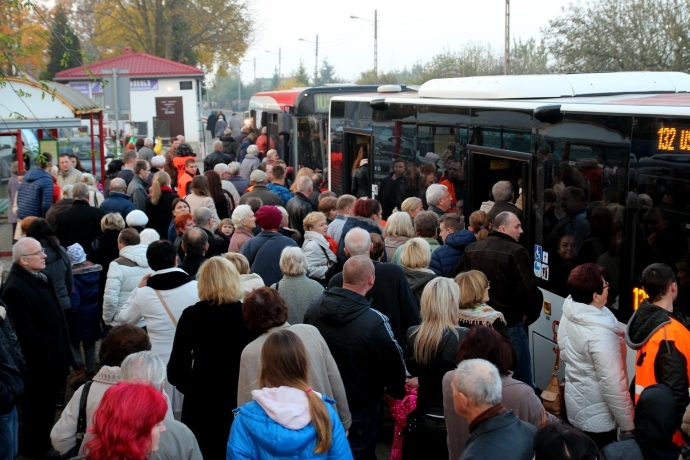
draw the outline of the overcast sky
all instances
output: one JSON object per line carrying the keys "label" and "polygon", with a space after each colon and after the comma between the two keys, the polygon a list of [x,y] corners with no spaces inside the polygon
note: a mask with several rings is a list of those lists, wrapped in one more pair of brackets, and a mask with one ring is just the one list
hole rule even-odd
{"label": "overcast sky", "polygon": [[[374,9],[378,9],[378,63],[379,73],[409,67],[418,61],[426,62],[434,55],[447,49],[456,50],[469,41],[477,41],[490,44],[498,51],[503,52],[505,0],[433,0],[425,2],[406,2],[390,0],[259,0],[252,3],[260,28],[256,42],[248,51],[242,64],[242,80],[249,83],[253,76],[253,59],[256,58],[256,78],[273,76],[273,68],[278,66],[278,47],[282,48],[282,74],[287,77],[297,68],[301,58],[311,76],[314,72],[315,48],[313,43],[299,41],[299,37],[315,42],[315,35],[319,35],[319,68],[324,57],[328,57],[339,78],[352,82],[363,70],[373,69],[373,23],[349,17],[353,15],[374,20]],[[556,18],[571,0],[511,0],[511,36],[524,39],[540,37],[540,29],[547,25],[549,19]]]}

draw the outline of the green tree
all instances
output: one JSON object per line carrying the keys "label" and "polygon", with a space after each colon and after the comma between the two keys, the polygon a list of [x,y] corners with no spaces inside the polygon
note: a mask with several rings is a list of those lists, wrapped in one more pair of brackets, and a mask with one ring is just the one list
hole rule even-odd
{"label": "green tree", "polygon": [[272,78],[272,89],[275,90],[280,86],[280,75],[279,75],[277,67],[274,67],[274,72]]}
{"label": "green tree", "polygon": [[301,59],[299,66],[296,72],[292,76],[298,85],[303,86],[309,86],[310,82],[308,73],[303,61]]}
{"label": "green tree", "polygon": [[542,31],[547,49],[555,61],[555,70],[561,72],[582,72],[654,70],[690,71],[690,2],[683,0],[588,0],[582,3],[572,3],[563,8],[562,15],[552,20]]}
{"label": "green tree", "polygon": [[542,40],[538,45],[534,37],[524,42],[520,39],[513,38],[513,47],[510,54],[510,74],[514,75],[537,74],[542,74],[549,73],[548,60],[548,54]]}
{"label": "green tree", "polygon": [[340,81],[335,74],[335,68],[329,62],[326,56],[322,62],[322,65],[319,71],[319,81],[314,85],[321,85],[329,83],[336,83]]}
{"label": "green tree", "polygon": [[60,3],[55,8],[51,27],[53,32],[50,36],[48,43],[48,50],[49,60],[46,69],[40,74],[40,78],[44,80],[51,80],[57,72],[66,69],[76,67],[83,65],[80,43],[79,39],[68,23],[68,18],[67,11]]}
{"label": "green tree", "polygon": [[398,78],[394,72],[384,73],[379,73],[376,76],[372,68],[371,70],[363,71],[355,82],[357,84],[364,84],[370,85],[377,84],[398,84]]}

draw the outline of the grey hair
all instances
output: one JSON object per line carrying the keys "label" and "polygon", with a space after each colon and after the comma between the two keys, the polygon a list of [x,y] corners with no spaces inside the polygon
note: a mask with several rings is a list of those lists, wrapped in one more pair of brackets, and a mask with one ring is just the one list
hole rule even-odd
{"label": "grey hair", "polygon": [[307,271],[308,265],[303,251],[298,247],[286,247],[281,253],[279,265],[281,270],[284,275],[295,276],[299,276],[305,274]]}
{"label": "grey hair", "polygon": [[89,188],[86,184],[82,183],[78,183],[73,185],[72,192],[73,198],[76,200],[82,200],[86,201],[88,198]]}
{"label": "grey hair", "polygon": [[445,195],[448,190],[447,186],[439,184],[431,184],[426,191],[426,195],[427,203],[432,206],[437,206],[439,200]]}
{"label": "grey hair", "polygon": [[508,226],[510,221],[511,216],[515,216],[516,218],[518,217],[514,214],[508,211],[505,211],[500,213],[494,218],[493,223],[493,228],[496,229],[501,226]]}
{"label": "grey hair", "polygon": [[111,180],[110,185],[110,191],[122,192],[126,192],[127,185],[125,180],[121,178],[115,178]]}
{"label": "grey hair", "polygon": [[252,211],[251,206],[243,204],[236,207],[233,211],[231,219],[233,223],[236,228],[242,225],[242,221],[248,217]]}
{"label": "grey hair", "polygon": [[210,209],[206,207],[199,207],[194,211],[193,216],[193,221],[195,225],[200,227],[207,225],[212,217],[212,213]]}
{"label": "grey hair", "polygon": [[501,402],[502,396],[502,383],[497,369],[495,365],[483,359],[468,359],[460,362],[453,376],[453,382],[457,391],[463,394],[476,405],[487,405],[492,406]]}
{"label": "grey hair", "polygon": [[150,351],[141,351],[127,356],[120,365],[120,377],[122,381],[129,381],[146,380],[155,388],[160,389],[165,381],[167,371],[165,365],[157,353]]}
{"label": "grey hair", "polygon": [[154,142],[152,138],[148,138],[148,137],[144,139],[144,146],[150,147],[154,145]]}
{"label": "grey hair", "polygon": [[14,245],[12,249],[12,255],[14,263],[19,263],[20,257],[25,256],[26,246],[30,241],[34,241],[38,243],[38,241],[33,238],[29,237],[21,237]]}
{"label": "grey hair", "polygon": [[284,207],[280,206],[277,206],[277,207],[280,211],[282,215],[281,226],[286,226],[289,220],[289,215],[287,211]]}
{"label": "grey hair", "polygon": [[63,186],[62,190],[62,194],[63,198],[67,198],[69,199],[73,198],[73,189],[74,185],[72,184],[67,184]]}
{"label": "grey hair", "polygon": [[257,146],[254,144],[247,146],[246,154],[248,155],[252,155],[256,156],[259,152],[258,146]]}
{"label": "grey hair", "polygon": [[309,188],[313,186],[313,181],[307,176],[300,176],[300,177],[296,179],[295,184],[296,190],[300,192],[306,192]]}
{"label": "grey hair", "polygon": [[140,234],[140,244],[147,245],[147,246],[153,242],[161,239],[157,231],[151,228],[145,228]]}
{"label": "grey hair", "polygon": [[350,257],[354,256],[369,255],[371,248],[371,238],[368,232],[361,228],[356,227],[351,229],[345,236],[345,245]]}
{"label": "grey hair", "polygon": [[213,149],[216,150],[222,150],[223,145],[222,141],[218,140],[217,140],[213,142]]}
{"label": "grey hair", "polygon": [[231,162],[228,166],[229,167],[228,172],[232,175],[236,175],[239,173],[241,166],[242,165],[238,162],[234,161],[235,162]]}
{"label": "grey hair", "polygon": [[514,192],[512,183],[508,181],[500,181],[493,185],[492,190],[492,194],[495,202],[508,202],[512,197]]}

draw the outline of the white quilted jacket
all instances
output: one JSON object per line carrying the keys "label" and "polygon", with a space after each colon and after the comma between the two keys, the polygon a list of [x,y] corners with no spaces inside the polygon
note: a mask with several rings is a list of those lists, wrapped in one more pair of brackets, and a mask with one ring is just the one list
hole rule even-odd
{"label": "white quilted jacket", "polygon": [[561,359],[565,364],[566,385],[565,390],[565,399],[568,419],[572,425],[581,430],[589,432],[605,432],[619,427],[625,431],[634,429],[634,410],[628,389],[628,382],[626,370],[626,348],[623,331],[619,328],[616,318],[606,306],[600,309],[595,306],[574,302],[570,296],[564,301],[563,314],[558,331],[558,342]]}
{"label": "white quilted jacket", "polygon": [[[123,306],[132,291],[137,287],[143,276],[154,272],[149,267],[146,255],[147,245],[139,245],[125,246],[120,252],[120,257],[128,260],[118,264],[118,259],[110,263],[104,291],[103,308],[103,320],[107,325],[111,325],[114,316],[118,309]],[[146,325],[143,322],[139,326]]]}

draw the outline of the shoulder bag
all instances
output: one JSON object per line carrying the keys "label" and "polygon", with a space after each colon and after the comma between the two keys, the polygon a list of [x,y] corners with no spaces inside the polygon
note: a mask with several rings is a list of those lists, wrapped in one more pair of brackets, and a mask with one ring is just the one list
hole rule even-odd
{"label": "shoulder bag", "polygon": [[320,282],[327,289],[330,281],[335,275],[343,271],[343,265],[338,262],[339,261],[334,262],[328,257],[328,253],[324,247],[317,243],[320,249],[322,250],[327,261],[327,265],[328,269],[324,276],[324,279],[317,279],[316,281]]}
{"label": "shoulder bag", "polygon": [[93,381],[89,381],[85,383],[80,399],[78,419],[76,434],[76,443],[71,449],[61,456],[61,460],[67,460],[78,456],[86,430],[87,423],[86,418],[86,408],[89,391]]}
{"label": "shoulder bag", "polygon": [[559,358],[560,356],[557,339],[558,321],[554,321],[552,328],[554,335],[553,341],[557,344],[553,349],[556,355],[554,368],[551,379],[546,389],[542,392],[541,397],[545,411],[555,416],[565,419],[566,415],[564,395],[565,380],[559,382],[558,378],[559,368]]}

